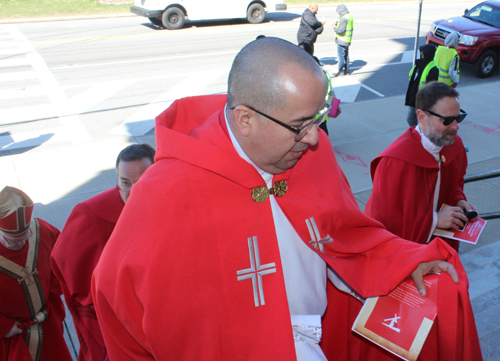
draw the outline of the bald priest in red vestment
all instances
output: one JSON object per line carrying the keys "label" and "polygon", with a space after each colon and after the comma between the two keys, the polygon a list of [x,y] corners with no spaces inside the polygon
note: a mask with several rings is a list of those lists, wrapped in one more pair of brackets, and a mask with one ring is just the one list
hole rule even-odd
{"label": "bald priest in red vestment", "polygon": [[228,80],[228,94],[187,98],[176,101],[156,119],[157,159],[137,183],[94,272],[92,290],[98,317],[111,360],[243,360],[247,361],[278,360],[366,360],[359,339],[351,333],[350,299],[359,310],[363,297],[387,294],[412,273],[421,292],[425,293],[422,275],[432,270],[441,270],[439,312],[435,335],[426,344],[427,360],[481,360],[478,338],[467,292],[467,278],[456,253],[440,239],[426,246],[400,239],[360,211],[345,177],[337,163],[328,136],[317,127],[328,113],[331,104],[325,104],[326,78],[314,59],[293,44],[278,38],[267,37],[247,44],[234,60]]}
{"label": "bald priest in red vestment", "polygon": [[[371,163],[371,171],[373,182],[372,194],[366,206],[365,213],[380,222],[391,232],[403,238],[419,243],[426,243],[434,238],[432,234],[436,228],[447,229],[460,229],[467,220],[464,211],[476,211],[475,207],[467,201],[464,191],[464,177],[468,162],[465,148],[461,139],[457,134],[459,124],[467,114],[461,110],[457,90],[441,82],[431,82],[417,92],[416,102],[418,121],[418,126],[410,128]],[[446,240],[458,252],[458,240]],[[450,206],[442,209],[443,204]]]}
{"label": "bald priest in red vestment", "polygon": [[63,323],[65,312],[61,297],[61,289],[50,268],[50,253],[59,233],[57,229],[41,219],[32,216],[34,205],[28,195],[16,188],[7,186],[0,193],[0,361],[72,361],[63,334]]}
{"label": "bald priest in red vestment", "polygon": [[147,144],[133,144],[123,149],[117,157],[116,166],[118,178],[118,185],[99,194],[75,206],[67,220],[52,253],[51,264],[54,273],[60,281],[66,302],[73,318],[80,344],[79,361],[103,361],[106,356],[106,350],[95,312],[90,287],[92,273],[124,207],[133,186],[144,172],[154,161],[155,150]]}

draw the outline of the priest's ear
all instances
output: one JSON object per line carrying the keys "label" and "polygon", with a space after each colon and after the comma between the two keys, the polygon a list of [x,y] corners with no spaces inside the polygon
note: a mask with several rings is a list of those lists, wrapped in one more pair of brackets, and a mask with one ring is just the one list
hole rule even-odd
{"label": "priest's ear", "polygon": [[416,110],[419,126],[420,124],[420,127],[424,126],[424,128],[427,124],[429,119],[429,114],[423,110],[422,109],[418,109]]}
{"label": "priest's ear", "polygon": [[232,112],[232,118],[230,115],[228,118],[230,124],[233,131],[239,130],[239,133],[244,137],[248,137],[251,132],[252,116],[256,113],[244,105],[239,105],[230,108],[229,111]]}

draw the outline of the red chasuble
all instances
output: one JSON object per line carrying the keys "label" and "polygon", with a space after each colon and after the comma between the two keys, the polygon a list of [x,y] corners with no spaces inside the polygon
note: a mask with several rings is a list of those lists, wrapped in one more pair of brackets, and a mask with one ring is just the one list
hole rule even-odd
{"label": "red chasuble", "polygon": [[[394,142],[371,163],[371,173],[373,181],[373,189],[372,194],[366,206],[365,213],[380,222],[391,232],[403,238],[419,243],[425,243],[431,230],[433,218],[433,201],[439,168],[439,164],[430,153],[423,148],[420,136],[414,128],[410,128]],[[457,134],[455,141],[452,145],[444,147],[440,153],[444,160],[441,164],[441,177],[437,210],[444,204],[455,206],[459,200],[466,200],[463,190],[467,163],[466,151],[461,139]],[[448,240],[449,244],[458,251],[458,241]]]}
{"label": "red chasuble", "polygon": [[58,239],[53,251],[51,263],[54,274],[60,281],[67,305],[72,315],[80,344],[79,361],[103,361],[106,355],[105,346],[94,309],[94,304],[90,290],[92,273],[124,207],[124,203],[117,187],[113,187],[75,206],[67,220],[62,232]]}
{"label": "red chasuble", "polygon": [[[44,307],[48,314],[48,318],[42,324],[43,343],[40,361],[72,361],[63,335],[63,322],[65,315],[64,306],[60,297],[61,291],[59,283],[51,272],[50,265],[50,253],[59,234],[58,230],[43,220],[38,219],[40,227],[40,238],[38,251],[37,270],[46,303]],[[0,273],[0,361],[33,361],[25,341],[25,332],[8,338],[2,337],[12,328],[16,321],[23,323],[31,319],[29,310],[25,295],[21,286],[17,280]],[[0,255],[25,268],[28,251],[28,242],[24,247],[18,251],[9,250],[0,244]]]}
{"label": "red chasuble", "polygon": [[[93,292],[97,313],[111,360],[252,360],[296,360],[291,323],[277,239],[269,199],[257,204],[251,197],[253,188],[266,185],[256,169],[237,155],[230,140],[225,123],[223,109],[226,99],[224,95],[191,97],[177,101],[157,118],[156,129],[157,144],[156,163],[148,169],[137,184],[93,275]],[[345,177],[337,163],[326,134],[321,132],[318,145],[304,153],[294,168],[275,176],[273,182],[286,180],[289,190],[277,202],[303,241],[316,252],[349,284],[364,297],[387,294],[408,276],[420,262],[443,258],[453,262],[461,273],[461,285],[450,285],[443,297],[461,297],[454,312],[442,311],[443,329],[438,329],[438,336],[445,332],[447,339],[440,338],[440,348],[434,355],[436,360],[445,352],[451,352],[455,360],[481,360],[477,334],[467,294],[467,278],[455,252],[440,239],[426,246],[399,239],[359,210]],[[328,285],[329,304],[323,320],[324,334],[322,345],[329,360],[355,360],[361,348],[352,334],[348,318],[349,297]],[[317,232],[309,232],[308,222],[317,224]],[[330,236],[334,241],[319,243]]]}

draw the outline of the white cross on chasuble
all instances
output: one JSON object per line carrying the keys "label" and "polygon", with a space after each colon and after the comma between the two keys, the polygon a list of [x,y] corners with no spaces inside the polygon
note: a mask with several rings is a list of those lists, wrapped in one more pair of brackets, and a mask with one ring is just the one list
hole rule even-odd
{"label": "white cross on chasuble", "polygon": [[324,244],[329,244],[333,242],[333,240],[330,235],[327,234],[325,238],[321,238],[319,230],[315,221],[314,217],[310,217],[312,218],[306,220],[306,223],[311,237],[311,241],[309,243],[314,247],[324,253]]}
{"label": "white cross on chasuble", "polygon": [[265,305],[265,301],[262,276],[276,272],[276,266],[274,262],[269,264],[261,265],[260,256],[257,237],[249,238],[248,239],[248,244],[250,259],[250,268],[237,271],[237,280],[239,281],[248,279],[252,280],[253,293],[255,305],[256,308],[261,305]]}

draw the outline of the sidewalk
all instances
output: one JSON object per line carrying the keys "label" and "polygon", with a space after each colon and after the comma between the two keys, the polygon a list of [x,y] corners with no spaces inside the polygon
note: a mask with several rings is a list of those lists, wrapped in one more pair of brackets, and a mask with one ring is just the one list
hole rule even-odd
{"label": "sidewalk", "polygon": [[[107,141],[79,144],[61,148],[43,148],[38,151],[8,156],[0,156],[1,186],[6,184],[23,189],[36,202],[35,215],[61,229],[72,208],[78,203],[115,185],[116,177],[114,166],[116,156],[123,147],[131,143],[148,143],[155,147],[154,134],[140,137],[111,136]],[[369,168],[370,161],[381,152],[407,128],[403,96],[342,104],[342,115],[329,121],[330,139],[338,160],[350,183],[359,205],[363,210],[371,192],[371,183]],[[464,245],[462,259],[469,276],[471,297],[485,360],[497,360],[500,353],[500,274],[500,220],[490,220],[482,234],[478,246]],[[500,169],[500,91],[500,80],[459,89],[462,108],[470,114],[461,125],[459,133],[470,150],[468,174],[475,174]],[[500,178],[466,184],[466,193],[470,201],[483,213],[500,211]],[[342,99],[342,78],[333,80],[337,95]],[[67,320],[71,330],[73,342],[78,343],[68,311]]]}

